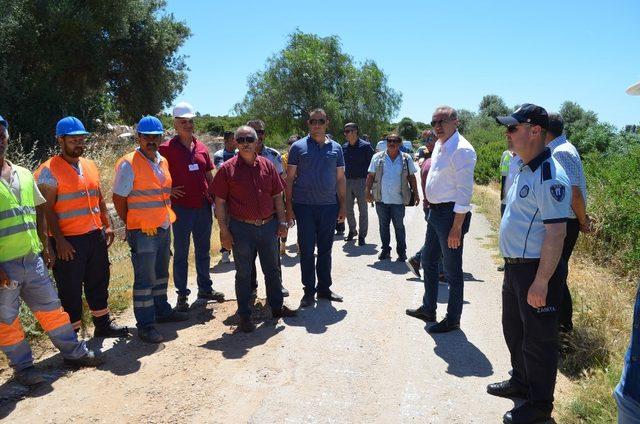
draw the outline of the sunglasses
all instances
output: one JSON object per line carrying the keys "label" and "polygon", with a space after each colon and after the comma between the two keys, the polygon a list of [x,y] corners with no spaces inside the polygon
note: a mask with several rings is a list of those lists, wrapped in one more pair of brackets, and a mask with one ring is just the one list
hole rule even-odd
{"label": "sunglasses", "polygon": [[451,122],[451,120],[449,119],[443,119],[439,120],[432,120],[430,124],[431,124],[432,127],[435,127],[439,125],[442,125],[446,123]]}
{"label": "sunglasses", "polygon": [[399,139],[388,139],[387,142],[390,143],[401,143],[401,140]]}
{"label": "sunglasses", "polygon": [[346,135],[347,133],[356,132],[356,130],[354,129],[346,129],[343,131]]}
{"label": "sunglasses", "polygon": [[246,136],[248,137],[236,137],[235,139],[238,144],[249,144],[255,142],[256,139],[255,138],[251,136]]}
{"label": "sunglasses", "polygon": [[310,125],[323,125],[327,122],[326,121],[325,119],[309,119],[309,121],[308,121]]}
{"label": "sunglasses", "polygon": [[507,126],[506,131],[509,133],[513,133],[517,132],[518,128],[518,126],[523,125],[531,126],[531,124],[519,124],[515,125],[511,125]]}

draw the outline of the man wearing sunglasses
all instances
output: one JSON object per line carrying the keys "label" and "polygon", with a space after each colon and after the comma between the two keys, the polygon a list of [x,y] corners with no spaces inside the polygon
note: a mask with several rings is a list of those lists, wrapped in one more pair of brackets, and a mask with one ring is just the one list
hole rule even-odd
{"label": "man wearing sunglasses", "polygon": [[[342,146],[345,164],[347,221],[349,226],[349,231],[344,241],[351,241],[358,235],[358,245],[363,246],[368,232],[368,214],[366,196],[366,180],[368,167],[374,153],[371,144],[359,138],[359,130],[357,124],[353,123],[347,123],[344,127],[344,134],[346,141]],[[357,200],[359,215],[359,220],[358,224],[359,232],[356,228],[356,222],[354,210],[354,200]]]}
{"label": "man wearing sunglasses", "polygon": [[[326,112],[322,109],[315,109],[310,112],[307,123],[310,131],[309,135],[294,143],[289,152],[287,171],[286,202],[287,222],[297,219],[298,225],[297,235],[300,248],[300,261],[302,282],[304,286],[304,295],[300,304],[301,308],[314,305],[316,292],[318,298],[334,301],[342,301],[342,297],[333,292],[330,288],[332,284],[331,271],[331,253],[336,219],[343,222],[346,214],[345,200],[346,196],[346,183],[343,153],[340,144],[327,137],[326,130],[329,122]],[[313,256],[317,245],[317,261]],[[318,278],[316,287],[316,273]]]}
{"label": "man wearing sunglasses", "polygon": [[500,250],[505,259],[505,272],[502,291],[502,321],[504,337],[510,353],[513,372],[510,379],[489,385],[486,392],[495,396],[527,399],[525,403],[507,412],[502,419],[506,423],[530,423],[547,422],[551,417],[558,358],[558,315],[566,282],[567,266],[562,254],[571,200],[571,186],[564,170],[545,145],[545,139],[549,126],[548,114],[544,108],[531,104],[524,104],[511,115],[497,117],[498,122],[508,128],[506,135],[523,164],[520,168],[507,195],[507,202],[500,228]]}
{"label": "man wearing sunglasses", "polygon": [[210,243],[213,219],[211,206],[213,201],[208,192],[208,187],[213,178],[212,171],[214,167],[207,147],[194,136],[194,119],[196,115],[193,105],[182,101],[173,108],[174,126],[178,135],[159,146],[159,153],[166,158],[173,183],[172,198],[172,207],[176,215],[176,222],[172,225],[174,238],[173,245],[173,279],[178,296],[176,310],[185,312],[189,310],[188,297],[191,291],[187,288],[188,272],[188,259],[191,237],[193,237],[198,291],[198,299],[224,301],[224,294],[213,289],[213,284],[209,274],[210,262]]}
{"label": "man wearing sunglasses", "polygon": [[240,320],[239,329],[244,332],[252,332],[256,327],[252,321],[250,303],[252,297],[251,277],[256,255],[259,257],[265,280],[268,301],[274,318],[295,316],[297,312],[283,305],[283,301],[279,255],[279,237],[287,236],[288,226],[285,217],[283,197],[284,184],[281,177],[271,162],[256,153],[257,132],[252,127],[244,125],[238,128],[235,133],[235,139],[238,145],[238,155],[223,164],[214,178],[211,191],[215,195],[216,215],[220,228],[220,235],[224,248],[234,251],[235,277],[235,287]]}
{"label": "man wearing sunglasses", "polygon": [[463,286],[462,255],[464,234],[468,231],[471,215],[471,201],[476,154],[470,143],[457,131],[458,119],[456,110],[448,106],[441,106],[436,109],[433,115],[431,124],[438,138],[431,159],[431,165],[425,185],[425,195],[429,205],[426,239],[421,257],[424,273],[425,294],[423,300],[423,305],[415,309],[407,309],[406,314],[430,322],[436,321],[436,311],[439,285],[438,262],[442,256],[445,277],[449,285],[449,296],[447,314],[443,320],[428,328],[428,332],[433,333],[447,332],[459,328],[463,302]]}

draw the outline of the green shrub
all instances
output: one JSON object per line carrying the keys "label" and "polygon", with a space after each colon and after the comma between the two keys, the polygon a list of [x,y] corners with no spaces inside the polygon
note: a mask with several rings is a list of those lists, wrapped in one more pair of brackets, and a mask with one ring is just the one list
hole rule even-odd
{"label": "green shrub", "polygon": [[473,146],[476,152],[477,158],[474,177],[476,182],[480,184],[486,184],[492,181],[498,181],[500,176],[499,170],[500,160],[502,153],[507,147],[507,143],[504,128],[492,122],[484,122],[476,124],[476,118],[470,123],[468,132],[464,136]]}

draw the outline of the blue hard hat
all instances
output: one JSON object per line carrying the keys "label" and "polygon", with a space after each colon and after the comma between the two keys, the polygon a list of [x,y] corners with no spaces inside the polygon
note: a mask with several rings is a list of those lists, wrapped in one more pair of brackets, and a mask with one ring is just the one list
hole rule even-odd
{"label": "blue hard hat", "polygon": [[90,134],[85,128],[81,121],[77,118],[72,116],[68,116],[59,120],[56,126],[56,136],[77,135],[86,135]]}
{"label": "blue hard hat", "polygon": [[137,126],[137,132],[143,134],[155,135],[159,135],[164,134],[163,126],[160,120],[153,116],[148,115],[142,118],[139,122]]}
{"label": "blue hard hat", "polygon": [[8,124],[6,120],[0,115],[0,125],[4,126],[5,129],[8,129]]}

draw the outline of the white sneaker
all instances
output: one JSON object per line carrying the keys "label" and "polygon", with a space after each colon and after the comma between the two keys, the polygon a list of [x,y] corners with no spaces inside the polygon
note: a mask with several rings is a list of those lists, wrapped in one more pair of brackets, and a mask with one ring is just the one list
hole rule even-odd
{"label": "white sneaker", "polygon": [[222,257],[220,262],[223,263],[230,263],[230,253],[229,251],[226,251],[222,252]]}

